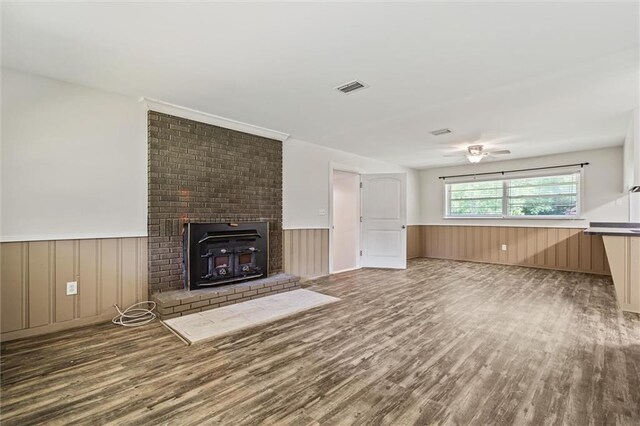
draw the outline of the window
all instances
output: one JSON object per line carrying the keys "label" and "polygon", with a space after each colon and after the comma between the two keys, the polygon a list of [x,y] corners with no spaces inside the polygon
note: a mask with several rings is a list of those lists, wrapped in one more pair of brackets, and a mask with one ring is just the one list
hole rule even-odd
{"label": "window", "polygon": [[501,217],[503,213],[503,182],[499,180],[497,181],[491,181],[471,182],[448,184],[448,189],[449,207],[448,216],[492,216]]}
{"label": "window", "polygon": [[564,174],[495,179],[497,180],[445,182],[446,198],[446,218],[472,218],[476,217],[499,218],[577,218],[580,214],[580,191],[581,171]]}

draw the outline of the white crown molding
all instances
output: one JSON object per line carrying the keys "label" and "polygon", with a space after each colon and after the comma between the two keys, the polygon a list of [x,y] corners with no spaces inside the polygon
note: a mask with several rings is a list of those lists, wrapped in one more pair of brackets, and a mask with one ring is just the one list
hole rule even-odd
{"label": "white crown molding", "polygon": [[143,97],[139,100],[144,103],[147,109],[180,117],[200,122],[230,129],[267,138],[281,141],[283,142],[289,138],[289,134],[249,124],[208,113],[158,100]]}

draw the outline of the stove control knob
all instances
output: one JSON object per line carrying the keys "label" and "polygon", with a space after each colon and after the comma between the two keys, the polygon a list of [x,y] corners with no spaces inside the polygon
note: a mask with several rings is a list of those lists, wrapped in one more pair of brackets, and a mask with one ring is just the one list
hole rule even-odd
{"label": "stove control knob", "polygon": [[226,249],[222,249],[219,251],[223,254],[224,254],[228,251]]}
{"label": "stove control knob", "polygon": [[248,265],[244,265],[242,268],[243,273],[244,272],[248,272],[250,268],[249,267]]}
{"label": "stove control knob", "polygon": [[248,249],[252,252],[256,251],[256,248],[255,247],[251,247]]}
{"label": "stove control knob", "polygon": [[218,270],[218,274],[222,276],[226,275],[227,273],[226,269],[222,268]]}

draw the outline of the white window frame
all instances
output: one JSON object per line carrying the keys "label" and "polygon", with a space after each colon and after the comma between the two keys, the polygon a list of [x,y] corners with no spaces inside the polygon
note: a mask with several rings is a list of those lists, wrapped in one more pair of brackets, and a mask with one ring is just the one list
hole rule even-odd
{"label": "white window frame", "polygon": [[[584,178],[584,168],[575,169],[552,172],[540,173],[510,173],[497,177],[482,176],[475,178],[453,178],[443,179],[444,210],[443,215],[443,219],[496,219],[522,220],[583,220]],[[507,181],[513,179],[556,176],[569,175],[578,174],[576,197],[576,215],[523,215],[515,216],[506,214],[508,210],[508,188]],[[480,182],[483,181],[502,181],[503,192],[502,193],[502,214],[498,215],[449,215],[450,207],[450,198],[449,185],[453,184],[462,183]]]}

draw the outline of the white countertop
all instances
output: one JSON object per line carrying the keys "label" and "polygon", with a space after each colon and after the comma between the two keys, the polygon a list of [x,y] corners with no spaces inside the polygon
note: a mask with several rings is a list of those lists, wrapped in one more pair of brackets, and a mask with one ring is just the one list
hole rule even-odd
{"label": "white countertop", "polygon": [[586,229],[585,228],[584,233],[594,235],[624,236],[640,237],[640,229],[634,228],[627,228],[605,227],[590,227]]}

